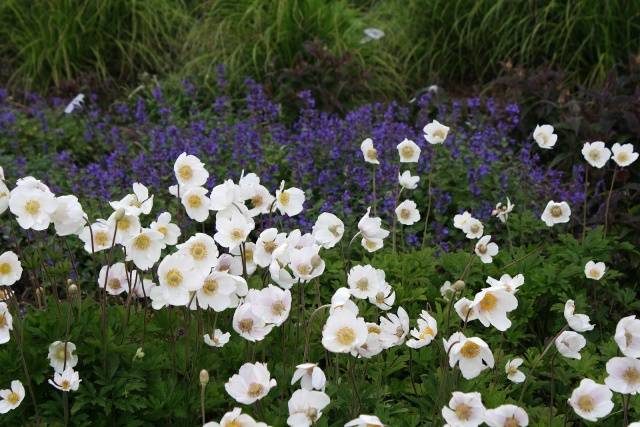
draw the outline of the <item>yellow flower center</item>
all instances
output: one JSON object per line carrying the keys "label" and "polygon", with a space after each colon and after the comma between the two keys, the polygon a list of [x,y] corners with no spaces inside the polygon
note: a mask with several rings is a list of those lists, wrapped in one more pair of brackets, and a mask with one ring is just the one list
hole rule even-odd
{"label": "yellow flower center", "polygon": [[277,316],[280,316],[285,312],[286,308],[285,304],[281,301],[278,301],[273,304],[272,303],[271,309],[272,313]]}
{"label": "yellow flower center", "polygon": [[290,200],[290,196],[288,192],[287,191],[283,191],[279,194],[278,199],[280,203],[281,204],[287,206]]}
{"label": "yellow flower center", "polygon": [[71,385],[69,381],[65,379],[66,380],[63,380],[61,384],[61,388],[64,390],[66,390],[70,389],[70,385]]}
{"label": "yellow flower center", "polygon": [[205,280],[203,287],[203,291],[207,294],[211,295],[216,293],[219,286],[219,283],[214,279],[210,279],[210,278]]}
{"label": "yellow flower center", "polygon": [[420,340],[423,340],[427,338],[427,336],[431,336],[432,337],[434,336],[434,332],[433,329],[428,326],[421,331],[421,332],[419,336]]}
{"label": "yellow flower center", "polygon": [[12,405],[17,405],[20,400],[20,396],[16,393],[12,391],[11,391],[7,397],[6,400]]}
{"label": "yellow flower center", "polygon": [[440,139],[445,139],[446,136],[444,130],[442,129],[438,129],[433,132],[433,136]]}
{"label": "yellow flower center", "polygon": [[166,237],[168,232],[168,228],[165,226],[160,226],[162,227],[158,227],[157,231],[161,233]]}
{"label": "yellow flower center", "polygon": [[633,385],[637,385],[640,381],[640,372],[636,369],[633,367],[629,367],[624,371],[623,376],[624,379],[628,384]]}
{"label": "yellow flower center", "polygon": [[239,323],[239,328],[241,332],[247,333],[251,331],[253,327],[253,320],[249,318],[250,319],[242,319]]}
{"label": "yellow flower center", "polygon": [[197,242],[192,245],[190,249],[190,253],[193,258],[198,261],[200,261],[204,259],[207,255],[207,249],[205,244],[201,242]]}
{"label": "yellow flower center", "polygon": [[506,419],[503,425],[503,427],[520,427],[520,425],[516,419],[514,418],[516,417],[511,417],[507,419]]}
{"label": "yellow flower center", "polygon": [[99,232],[96,232],[94,237],[95,243],[98,246],[107,246],[109,243],[109,236],[106,232],[102,231],[97,231]]}
{"label": "yellow flower center", "polygon": [[497,303],[497,299],[492,293],[488,292],[487,292],[482,299],[479,304],[482,311],[490,311],[494,309],[496,307]]}
{"label": "yellow flower center", "polygon": [[376,247],[376,243],[370,240],[366,239],[365,240],[365,246],[369,249],[375,249]]}
{"label": "yellow flower center", "polygon": [[619,162],[623,163],[627,162],[630,158],[627,152],[620,152],[617,156]]}
{"label": "yellow flower center", "polygon": [[270,254],[277,248],[277,243],[276,245],[275,241],[266,241],[264,242],[263,243],[263,247],[266,252]]}
{"label": "yellow flower center", "polygon": [[201,199],[198,195],[192,194],[187,198],[187,202],[189,206],[190,207],[196,209],[194,208],[198,208],[202,205],[202,201]]}
{"label": "yellow flower center", "polygon": [[252,383],[249,385],[248,392],[249,396],[254,397],[254,398],[258,397],[263,393],[264,387],[264,386],[258,383]]}
{"label": "yellow flower center", "polygon": [[231,235],[232,240],[237,241],[239,241],[244,239],[244,233],[242,229],[236,228],[232,230],[230,235]]}
{"label": "yellow flower center", "polygon": [[470,231],[475,234],[476,232],[477,234],[480,230],[480,226],[478,224],[474,224],[470,227]]}
{"label": "yellow flower center", "polygon": [[1,315],[0,313],[0,328],[3,328],[7,324],[6,320],[5,315],[3,312]]}
{"label": "yellow flower center", "polygon": [[232,420],[231,422],[227,423],[225,427],[243,427],[243,426],[240,422],[236,420]]}
{"label": "yellow flower center", "polygon": [[375,299],[378,304],[382,304],[386,301],[384,301],[385,296],[383,292],[378,292],[375,297]]}
{"label": "yellow flower center", "polygon": [[368,283],[368,279],[363,277],[356,282],[356,288],[362,291],[364,291],[368,290],[369,285]]}
{"label": "yellow flower center", "polygon": [[180,286],[183,280],[183,276],[181,272],[179,270],[175,269],[171,269],[165,274],[165,278],[167,282],[168,285],[172,287],[176,287]]}
{"label": "yellow flower center", "polygon": [[11,264],[4,262],[5,263],[0,263],[0,274],[3,275],[7,275],[11,273],[12,269]]}
{"label": "yellow flower center", "polygon": [[260,195],[255,194],[250,200],[252,207],[257,208],[262,206],[264,202],[263,197]]}
{"label": "yellow flower center", "polygon": [[466,358],[470,358],[468,359],[474,358],[478,356],[480,352],[480,346],[474,342],[467,340],[460,350],[461,355]]}
{"label": "yellow flower center", "polygon": [[253,251],[249,249],[245,249],[245,258],[247,262],[252,262],[253,260]]}
{"label": "yellow flower center", "polygon": [[594,409],[595,405],[594,399],[591,396],[587,395],[583,395],[578,398],[577,405],[582,411],[586,412],[590,412]]}
{"label": "yellow flower center", "polygon": [[348,327],[341,327],[336,333],[336,338],[339,343],[344,346],[351,345],[355,340],[356,336],[355,332],[352,328]]}
{"label": "yellow flower center", "polygon": [[468,421],[471,417],[473,411],[472,407],[464,403],[461,403],[456,407],[455,412],[457,418],[463,421]]}
{"label": "yellow flower center", "polygon": [[25,206],[25,210],[31,215],[36,215],[39,213],[40,209],[40,203],[36,200],[30,200],[26,202]]}
{"label": "yellow flower center", "polygon": [[517,373],[518,372],[518,368],[516,366],[512,365],[511,364],[508,368],[507,372],[509,375],[513,375]]}
{"label": "yellow flower center", "polygon": [[409,209],[403,208],[402,210],[401,208],[400,215],[401,219],[406,220],[408,220],[410,217],[410,213],[411,213]]}
{"label": "yellow flower center", "polygon": [[310,265],[306,264],[301,264],[303,265],[298,266],[298,271],[303,275],[308,275],[311,271],[312,269]]}
{"label": "yellow flower center", "polygon": [[381,328],[377,325],[372,325],[368,326],[368,333],[373,334],[380,334],[381,332]]}
{"label": "yellow flower center", "polygon": [[556,205],[557,206],[553,206],[550,210],[551,215],[556,218],[561,217],[562,215],[562,211],[561,207]]}
{"label": "yellow flower center", "polygon": [[487,251],[487,246],[483,244],[478,244],[477,249],[480,254],[485,254]]}
{"label": "yellow flower center", "polygon": [[599,277],[600,273],[598,269],[594,268],[591,268],[589,272],[590,277],[595,278]]}
{"label": "yellow flower center", "polygon": [[140,235],[135,238],[134,243],[134,247],[139,250],[143,251],[146,250],[150,247],[151,243],[151,239],[146,235]]}
{"label": "yellow flower center", "polygon": [[597,150],[591,150],[589,153],[589,157],[590,159],[595,161],[599,159],[600,157],[600,152]]}
{"label": "yellow flower center", "polygon": [[129,219],[130,218],[124,217],[117,221],[117,229],[121,231],[125,231],[129,229],[131,224],[131,223]]}
{"label": "yellow flower center", "polygon": [[328,231],[335,237],[340,237],[340,233],[339,228],[341,227],[337,224],[328,227]]}
{"label": "yellow flower center", "polygon": [[191,180],[193,176],[193,169],[188,165],[182,165],[178,170],[178,174],[182,180],[187,181]]}
{"label": "yellow flower center", "polygon": [[401,154],[403,158],[411,158],[414,154],[414,148],[408,145],[406,146],[404,146],[401,150]]}
{"label": "yellow flower center", "polygon": [[114,290],[120,289],[121,287],[121,282],[119,279],[115,278],[111,278],[108,282],[108,287]]}
{"label": "yellow flower center", "polygon": [[630,332],[625,330],[625,335],[624,333],[625,341],[627,347],[631,345],[633,341],[633,337],[631,333]]}
{"label": "yellow flower center", "polygon": [[395,336],[398,336],[396,337],[401,338],[404,334],[405,332],[401,325],[396,328]]}
{"label": "yellow flower center", "polygon": [[367,150],[366,155],[368,159],[373,160],[377,160],[377,150],[374,148],[370,148],[372,149]]}
{"label": "yellow flower center", "polygon": [[[61,361],[64,361],[65,359],[65,351],[64,344],[62,344],[58,349],[56,353],[56,358]],[[69,358],[69,354],[67,354],[67,361]]]}

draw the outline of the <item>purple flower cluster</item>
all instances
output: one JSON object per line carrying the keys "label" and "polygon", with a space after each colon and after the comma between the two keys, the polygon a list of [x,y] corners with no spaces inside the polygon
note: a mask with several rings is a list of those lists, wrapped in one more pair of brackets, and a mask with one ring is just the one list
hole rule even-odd
{"label": "purple flower cluster", "polygon": [[[408,106],[395,103],[371,103],[355,109],[342,116],[318,110],[309,92],[299,94],[303,106],[295,120],[286,120],[280,106],[269,98],[260,84],[247,80],[246,98],[239,103],[224,94],[224,74],[219,72],[220,94],[203,107],[197,87],[184,81],[181,93],[168,95],[158,86],[149,94],[103,110],[90,100],[84,110],[70,115],[61,114],[61,101],[48,103],[34,96],[25,107],[12,104],[4,92],[0,90],[0,141],[3,146],[16,149],[14,155],[0,157],[9,180],[28,174],[47,181],[56,191],[74,193],[81,199],[113,200],[129,192],[132,182],[142,182],[163,199],[169,200],[167,186],[174,184],[173,163],[181,152],[193,153],[204,161],[211,174],[208,185],[212,186],[226,178],[238,179],[243,171],[257,173],[267,187],[276,190],[281,180],[305,190],[307,195],[306,210],[292,222],[308,230],[319,211],[332,211],[353,225],[373,201],[372,176],[375,170],[379,213],[388,220],[393,211],[398,189],[397,174],[407,169],[421,177],[420,186],[409,195],[425,211],[427,204],[427,182],[430,175],[433,189],[432,230],[438,240],[446,239],[451,217],[462,210],[469,210],[480,219],[488,217],[495,203],[508,197],[519,206],[539,207],[539,200],[565,200],[574,205],[582,202],[582,169],[576,168],[571,176],[545,166],[534,143],[514,138],[521,114],[517,105],[490,99],[473,98],[438,101],[429,93]],[[434,119],[451,127],[447,142],[432,147],[423,138],[422,127]],[[405,138],[413,140],[422,148],[419,164],[399,164],[396,146]],[[359,143],[368,136],[374,140],[381,164],[375,168],[363,161]],[[28,155],[20,146],[29,135],[26,128],[37,126],[41,145]],[[418,237],[409,234],[408,242],[417,241]]]}

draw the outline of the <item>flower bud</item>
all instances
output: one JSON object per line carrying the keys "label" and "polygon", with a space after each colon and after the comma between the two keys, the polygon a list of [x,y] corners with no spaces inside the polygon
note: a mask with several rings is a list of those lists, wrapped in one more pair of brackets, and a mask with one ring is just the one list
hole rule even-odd
{"label": "flower bud", "polygon": [[125,215],[125,211],[124,208],[119,208],[115,211],[114,218],[116,221],[120,221]]}
{"label": "flower bud", "polygon": [[144,358],[145,354],[142,347],[139,347],[136,351],[134,358],[140,359]]}
{"label": "flower bud", "polygon": [[203,387],[207,385],[209,381],[209,374],[207,370],[206,369],[202,369],[200,372],[199,377],[201,386]]}
{"label": "flower bud", "polygon": [[311,257],[311,264],[314,269],[319,267],[322,263],[322,260],[320,256],[316,254]]}
{"label": "flower bud", "polygon": [[457,280],[457,281],[453,283],[452,288],[457,292],[464,290],[465,286],[465,282],[462,280]]}
{"label": "flower bud", "polygon": [[78,287],[75,283],[71,283],[68,287],[67,291],[68,289],[69,294],[74,295],[78,292]]}

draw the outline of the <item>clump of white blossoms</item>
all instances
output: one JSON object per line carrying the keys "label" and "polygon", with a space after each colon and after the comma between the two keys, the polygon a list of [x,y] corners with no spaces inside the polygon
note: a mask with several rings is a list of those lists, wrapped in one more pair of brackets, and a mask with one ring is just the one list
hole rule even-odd
{"label": "clump of white blossoms", "polygon": [[537,125],[533,133],[533,138],[540,148],[547,149],[552,149],[555,145],[558,139],[558,135],[554,133],[554,127],[548,124],[546,124],[541,126]]}
{"label": "clump of white blossoms", "polygon": [[541,217],[542,221],[544,221],[546,225],[550,227],[556,224],[569,222],[571,214],[571,210],[567,202],[555,202],[552,200],[548,202]]}
{"label": "clump of white blossoms", "polygon": [[267,395],[271,388],[275,387],[277,384],[275,379],[271,378],[266,364],[258,362],[254,364],[250,363],[246,363],[241,366],[239,372],[231,377],[225,385],[225,389],[230,396],[240,403],[245,404],[251,404],[261,399]]}
{"label": "clump of white blossoms", "polygon": [[607,163],[611,156],[611,151],[606,147],[604,142],[600,141],[595,141],[597,142],[589,143],[590,142],[585,143],[582,149],[582,153],[586,161],[592,166],[596,168],[601,168]]}

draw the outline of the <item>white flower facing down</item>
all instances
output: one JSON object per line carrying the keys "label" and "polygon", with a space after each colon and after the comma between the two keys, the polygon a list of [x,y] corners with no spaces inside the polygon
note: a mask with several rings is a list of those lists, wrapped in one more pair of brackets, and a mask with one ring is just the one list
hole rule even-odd
{"label": "white flower facing down", "polygon": [[0,390],[0,414],[4,414],[12,410],[17,408],[21,403],[25,396],[25,389],[20,380],[13,380],[11,383],[11,389],[6,389]]}
{"label": "white flower facing down", "polygon": [[402,142],[397,145],[397,149],[399,154],[401,164],[402,163],[416,163],[418,162],[421,151],[420,147],[413,141],[405,138]]}
{"label": "white flower facing down", "polygon": [[378,217],[371,217],[370,214],[371,208],[369,207],[364,215],[358,223],[359,232],[362,236],[361,244],[368,252],[373,252],[383,247],[383,240],[389,235],[389,231],[382,228],[382,220]]}
{"label": "white flower facing down", "polygon": [[614,338],[621,352],[626,356],[636,358],[640,358],[640,321],[634,314],[621,319],[617,324]]}
{"label": "white flower facing down", "polygon": [[343,426],[346,427],[384,427],[384,425],[381,421],[377,416],[371,415],[361,414],[357,418],[350,421]]}
{"label": "white flower facing down", "polygon": [[583,332],[590,331],[594,329],[594,325],[590,323],[590,319],[588,315],[582,314],[575,314],[575,304],[574,300],[569,299],[565,304],[564,311],[564,316],[570,328],[577,332]]}
{"label": "white flower facing down", "polygon": [[211,190],[209,197],[211,201],[210,208],[215,211],[222,211],[232,207],[234,203],[240,203],[239,196],[239,190],[237,185],[230,179],[226,179],[223,183],[216,186]]}
{"label": "white flower facing down", "polygon": [[420,214],[417,205],[414,201],[410,200],[405,200],[396,207],[395,212],[398,222],[404,225],[412,225],[420,220]]}
{"label": "white flower facing down", "polygon": [[78,234],[86,223],[86,215],[77,198],[72,195],[68,195],[64,196],[56,197],[56,209],[51,215],[51,219],[54,225],[57,235],[63,237],[65,236]]}
{"label": "white flower facing down", "polygon": [[493,409],[487,409],[485,413],[485,421],[489,427],[526,427],[529,423],[529,417],[525,410],[520,407],[510,404],[505,404]]}
{"label": "white flower facing down", "polygon": [[579,386],[573,390],[568,402],[572,407],[577,415],[589,421],[595,422],[609,414],[612,410],[614,406],[612,399],[613,394],[607,386],[596,383],[592,380],[586,378],[581,381]]}
{"label": "white flower facing down", "polygon": [[420,178],[419,176],[412,176],[410,171],[406,170],[402,174],[398,173],[398,178],[399,184],[403,189],[412,190],[416,189]]}
{"label": "white flower facing down", "polygon": [[585,268],[584,270],[586,278],[594,280],[600,280],[604,275],[606,270],[606,266],[604,262],[594,262],[592,259],[585,264]]}
{"label": "white flower facing down", "polygon": [[329,249],[335,246],[342,238],[344,234],[344,225],[343,221],[333,214],[327,212],[323,212],[318,217],[312,229],[312,234],[318,244],[325,249]]}
{"label": "white flower facing down", "polygon": [[77,391],[82,380],[79,377],[79,373],[75,371],[71,367],[67,367],[63,372],[55,372],[53,380],[52,378],[47,381],[55,388],[64,392]]}
{"label": "white flower facing down", "polygon": [[203,427],[267,427],[267,424],[260,422],[256,422],[250,415],[246,414],[242,414],[242,410],[239,408],[234,408],[233,410],[226,413],[221,420],[220,423],[216,422],[209,422],[203,425]]}
{"label": "white flower facing down", "polygon": [[569,222],[571,214],[571,210],[567,202],[561,202],[557,203],[552,200],[551,199],[546,206],[541,216],[542,221],[544,221],[547,226],[551,227],[556,224]]}
{"label": "white flower facing down", "polygon": [[428,143],[433,145],[438,144],[443,144],[448,135],[450,128],[440,123],[436,120],[431,121],[433,122],[427,124],[423,129],[425,139]]}
{"label": "white flower facing down", "polygon": [[537,125],[533,133],[533,138],[540,148],[547,149],[552,149],[555,145],[558,139],[558,135],[554,133],[554,128],[550,125],[546,124],[541,126]]}
{"label": "white flower facing down", "polygon": [[497,255],[499,250],[498,245],[494,242],[490,241],[492,235],[484,235],[476,244],[474,250],[476,254],[480,259],[482,263],[489,264],[487,263],[492,263],[493,257]]}
{"label": "white flower facing down", "polygon": [[612,147],[613,159],[619,167],[624,167],[628,166],[633,163],[638,159],[639,155],[638,153],[634,152],[634,148],[632,144],[624,144],[614,143]]}
{"label": "white flower facing down", "polygon": [[57,372],[61,373],[66,369],[75,367],[78,362],[78,358],[75,353],[76,347],[74,343],[70,342],[66,342],[66,353],[65,350],[65,342],[59,341],[54,341],[49,347],[48,358],[50,361],[50,366]]}
{"label": "white flower facing down", "polygon": [[467,338],[462,332],[456,332],[447,340],[443,339],[445,349],[449,355],[449,363],[452,368],[458,363],[461,373],[465,379],[471,379],[477,377],[483,370],[494,367],[494,357],[486,342],[478,337]]}
{"label": "white flower facing down", "polygon": [[11,286],[21,278],[23,270],[21,263],[18,257],[15,253],[11,251],[7,251],[0,255],[0,286]]}
{"label": "white flower facing down", "polygon": [[564,331],[555,339],[555,345],[560,354],[565,357],[581,360],[581,356],[580,352],[586,345],[586,339],[579,333],[572,331]]}
{"label": "white flower facing down", "polygon": [[442,416],[450,427],[476,427],[484,422],[485,408],[482,402],[482,398],[479,392],[464,393],[455,391],[447,406],[442,408]]}
{"label": "white flower facing down", "polygon": [[313,391],[304,389],[300,389],[295,391],[288,402],[289,416],[287,420],[287,424],[292,427],[308,427],[314,424],[321,417],[323,409],[330,404],[330,399],[328,395],[321,391]]}
{"label": "white flower facing down", "polygon": [[225,385],[225,389],[230,396],[240,403],[245,404],[251,404],[261,399],[267,395],[271,388],[275,387],[277,384],[275,379],[270,378],[270,373],[266,364],[257,362],[254,364],[250,363],[246,363],[240,367],[238,374],[234,374]]}
{"label": "white flower facing down", "polygon": [[523,359],[519,358],[515,358],[511,360],[508,360],[505,366],[505,371],[509,380],[515,383],[523,383],[526,377],[524,373],[518,369],[523,363]]}
{"label": "white flower facing down", "polygon": [[348,310],[336,310],[328,318],[322,332],[322,344],[328,350],[335,353],[348,353],[365,343],[368,334],[367,327],[364,320],[360,317],[356,317],[354,313]]}
{"label": "white flower facing down", "polygon": [[181,153],[174,164],[174,172],[180,188],[180,192],[184,194],[184,189],[191,187],[197,187],[205,185],[209,175],[205,168],[203,163],[195,156]]}
{"label": "white flower facing down", "polygon": [[13,318],[9,311],[7,304],[4,302],[0,302],[0,344],[4,344],[10,341],[10,332],[13,328],[12,322]]}
{"label": "white flower facing down", "polygon": [[220,348],[224,346],[225,344],[229,342],[230,336],[229,332],[224,333],[219,329],[215,329],[212,335],[206,334],[203,337],[205,344],[211,347],[215,347]]}
{"label": "white flower facing down", "polygon": [[300,387],[307,390],[314,390],[324,391],[326,384],[326,376],[320,367],[314,363],[302,363],[304,364],[297,365],[291,381],[291,385],[295,384],[298,381],[300,381]]}
{"label": "white flower facing down", "polygon": [[640,392],[640,360],[630,357],[614,357],[606,363],[606,370],[608,375],[605,379],[605,383],[612,391],[624,394],[630,394],[635,395]]}
{"label": "white flower facing down", "polygon": [[360,146],[365,162],[377,165],[379,164],[378,155],[377,151],[374,146],[372,138],[367,138],[363,140]]}
{"label": "white flower facing down", "polygon": [[511,325],[511,321],[507,318],[507,314],[517,308],[518,302],[515,296],[504,289],[499,287],[489,287],[483,289],[477,293],[471,306],[477,312],[478,319],[486,328],[490,325],[501,331],[507,330]]}
{"label": "white flower facing down", "polygon": [[601,168],[607,163],[611,156],[611,151],[606,147],[604,142],[600,141],[597,141],[592,143],[585,143],[581,151],[586,161],[592,166],[596,168]]}
{"label": "white flower facing down", "polygon": [[416,349],[429,345],[434,339],[437,334],[437,321],[424,309],[417,320],[417,327],[410,331],[411,338],[405,343],[408,347]]}

